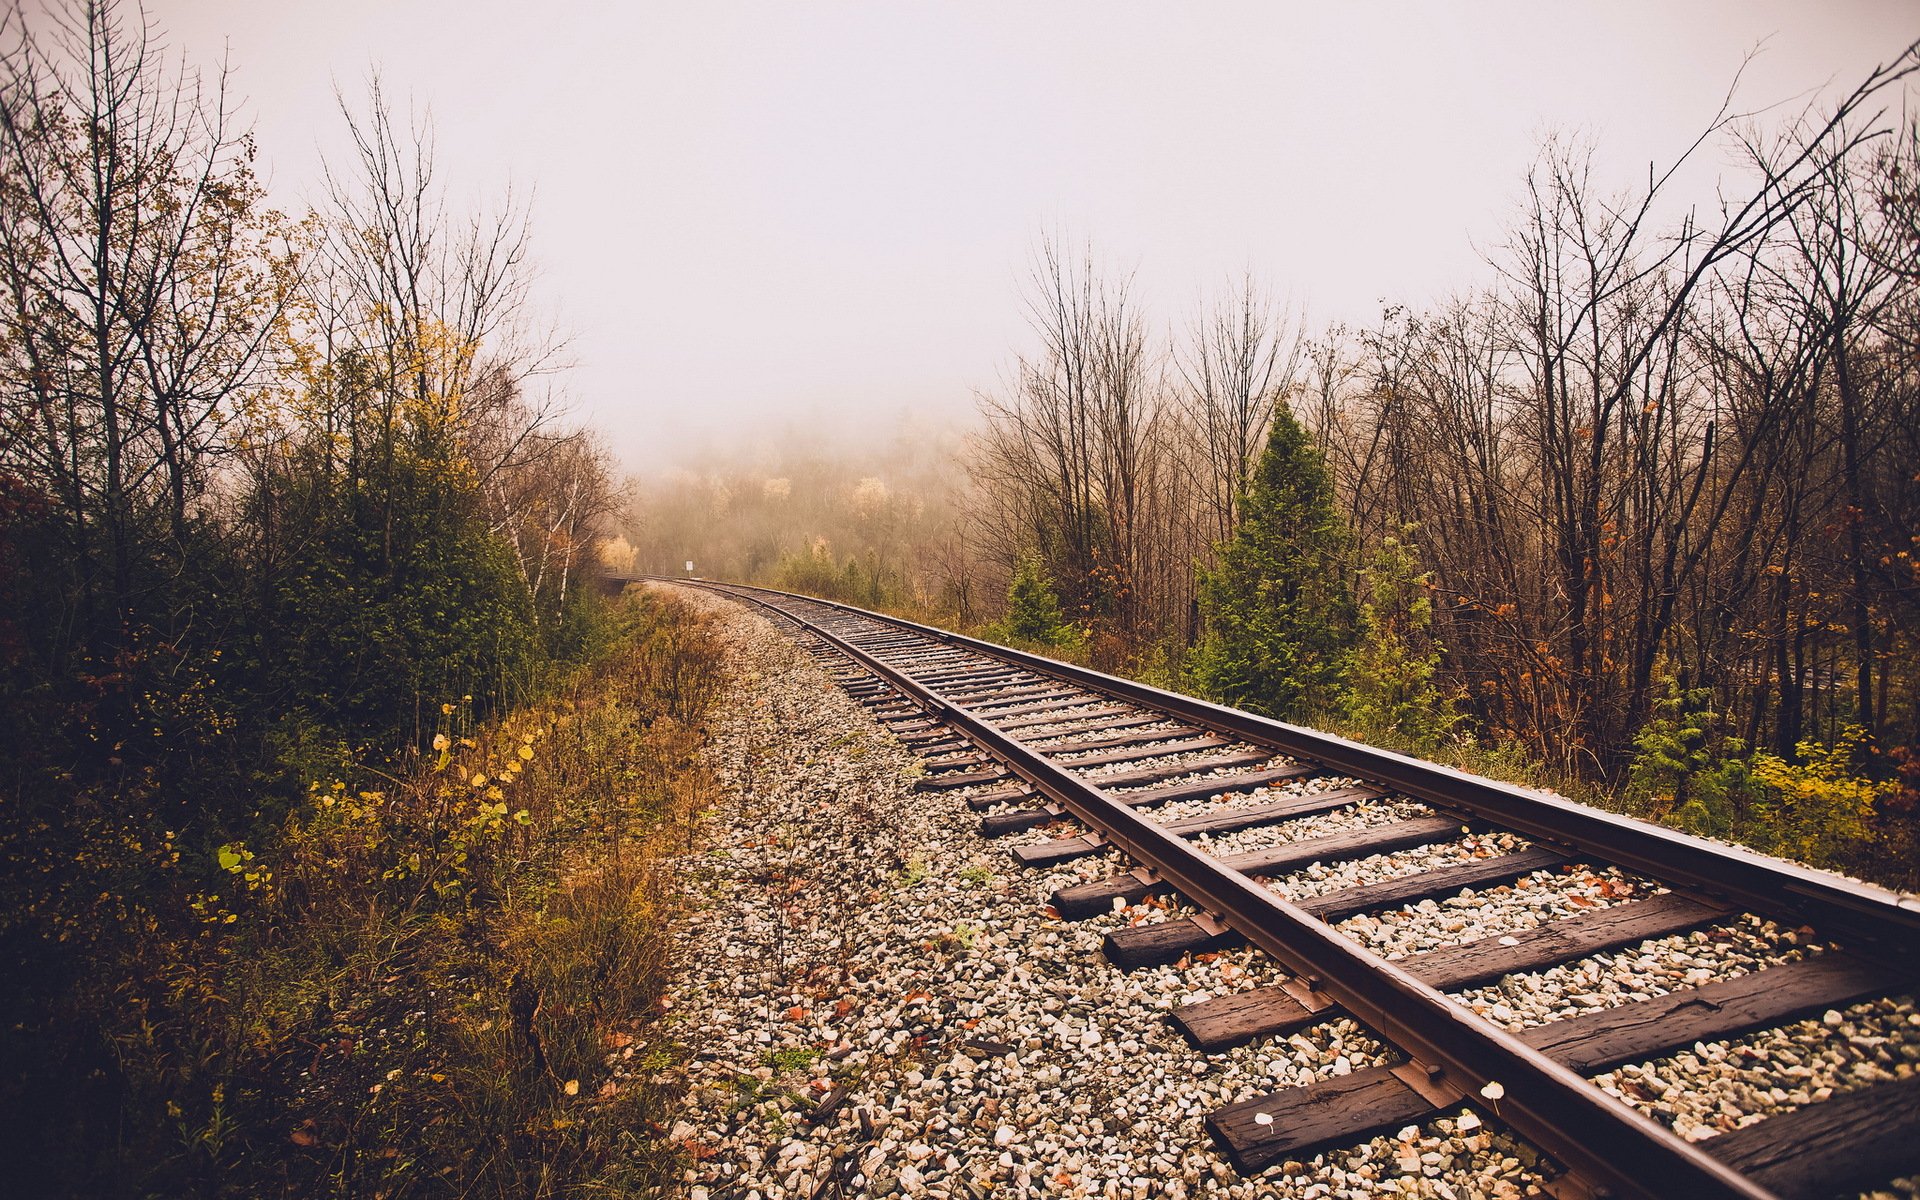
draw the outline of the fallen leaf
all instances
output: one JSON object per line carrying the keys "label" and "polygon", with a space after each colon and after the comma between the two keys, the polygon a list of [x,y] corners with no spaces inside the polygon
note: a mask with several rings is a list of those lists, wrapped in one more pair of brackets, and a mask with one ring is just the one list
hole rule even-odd
{"label": "fallen leaf", "polygon": [[578,1079],[569,1079],[564,1085],[563,1090],[567,1096],[574,1096],[578,1094],[580,1085]]}

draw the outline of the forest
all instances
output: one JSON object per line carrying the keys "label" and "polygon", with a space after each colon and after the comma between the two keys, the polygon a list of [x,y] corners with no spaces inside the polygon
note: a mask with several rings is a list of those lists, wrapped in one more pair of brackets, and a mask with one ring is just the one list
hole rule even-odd
{"label": "forest", "polygon": [[[643,480],[625,534],[641,570],[755,580],[949,622],[1286,718],[1556,788],[1703,833],[1911,885],[1920,856],[1920,474],[1920,394],[1914,355],[1920,308],[1920,128],[1904,107],[1917,60],[1911,46],[1831,104],[1756,116],[1723,109],[1685,156],[1620,189],[1606,148],[1576,136],[1548,136],[1516,182],[1512,219],[1485,253],[1487,274],[1439,304],[1386,306],[1371,325],[1316,328],[1251,271],[1187,314],[1149,312],[1130,269],[1060,231],[1041,236],[1027,266],[1022,301],[1031,335],[1000,383],[978,391],[975,420],[917,441]],[[1731,165],[1716,209],[1680,206],[1673,180],[1706,156]]]}

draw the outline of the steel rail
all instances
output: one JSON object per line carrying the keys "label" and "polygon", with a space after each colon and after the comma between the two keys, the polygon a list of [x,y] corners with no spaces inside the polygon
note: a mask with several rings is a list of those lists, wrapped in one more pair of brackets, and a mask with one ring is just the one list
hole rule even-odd
{"label": "steel rail", "polygon": [[[1315,918],[999,730],[965,706],[943,699],[903,671],[805,617],[780,607],[739,586],[699,582],[700,586],[751,601],[800,624],[998,756],[1031,786],[1104,834],[1115,847],[1153,871],[1411,1057],[1431,1092],[1489,1106],[1496,1117],[1555,1157],[1583,1182],[1649,1200],[1678,1195],[1768,1200],[1775,1196],[1645,1116],[1607,1097],[1587,1081],[1395,966],[1377,958]],[[898,626],[903,622],[839,605],[831,606]]]}
{"label": "steel rail", "polygon": [[[1452,810],[1464,810],[1544,844],[1586,855],[1763,915],[1812,926],[1853,953],[1908,973],[1920,970],[1920,900],[1733,846],[1707,841],[1650,823],[1583,805],[1549,793],[1489,779],[1328,734],[895,617],[812,597],[792,596],[1070,681],[1118,700],[1158,710],[1390,788],[1406,796]],[[741,584],[724,584],[729,588],[785,597],[792,594]],[[665,582],[690,582],[655,576]]]}

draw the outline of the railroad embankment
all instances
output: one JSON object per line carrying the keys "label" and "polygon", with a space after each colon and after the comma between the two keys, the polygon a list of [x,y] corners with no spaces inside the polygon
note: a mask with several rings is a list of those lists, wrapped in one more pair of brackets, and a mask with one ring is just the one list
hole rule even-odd
{"label": "railroad embankment", "polygon": [[1606,1182],[1620,1194],[1819,1198],[1879,1185],[1912,1196],[1920,1033],[1910,990],[1914,918],[1902,897],[1257,718],[802,597],[718,585],[701,602],[727,629],[735,686],[706,753],[723,791],[681,864],[690,906],[685,960],[650,1048],[666,1065],[632,1083],[683,1095],[666,1137],[689,1197],[960,1196],[1508,1197]]}
{"label": "railroad embankment", "polygon": [[[739,686],[714,723],[711,763],[724,789],[686,873],[699,909],[688,933],[686,974],[668,988],[669,1015],[661,1031],[681,1046],[686,1065],[643,1077],[652,1087],[685,1087],[684,1105],[667,1132],[686,1159],[683,1181],[691,1197],[948,1196],[1026,1195],[1128,1197],[1390,1194],[1518,1197],[1539,1178],[1531,1150],[1459,1112],[1302,1163],[1295,1178],[1242,1179],[1210,1144],[1202,1120],[1222,1104],[1387,1061],[1388,1049],[1344,1017],[1303,1035],[1199,1057],[1166,1019],[1179,1005],[1268,983],[1275,972],[1248,948],[1195,955],[1148,970],[1119,974],[1101,953],[1107,934],[1166,918],[1163,902],[1123,906],[1088,921],[1066,922],[1048,904],[1055,892],[1115,864],[1092,857],[1052,871],[1020,871],[1002,843],[983,839],[965,791],[916,791],[925,769],[786,634],[733,602],[708,600],[728,631]],[[1385,807],[1327,819],[1357,828],[1389,818]]]}

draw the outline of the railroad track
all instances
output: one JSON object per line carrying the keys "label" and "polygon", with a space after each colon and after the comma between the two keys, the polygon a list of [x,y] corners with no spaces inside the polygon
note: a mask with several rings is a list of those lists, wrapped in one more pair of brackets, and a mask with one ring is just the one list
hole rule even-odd
{"label": "railroad track", "polygon": [[[746,586],[698,583],[769,613],[927,764],[923,789],[961,789],[989,835],[1024,835],[1014,859],[1040,869],[1116,850],[1133,868],[1062,888],[1052,899],[1062,918],[1084,918],[1159,896],[1176,896],[1194,911],[1110,932],[1105,951],[1119,968],[1146,967],[1249,942],[1284,968],[1283,981],[1175,1009],[1173,1023],[1202,1053],[1297,1032],[1346,1013],[1399,1050],[1398,1065],[1359,1069],[1215,1110],[1205,1125],[1235,1167],[1249,1174],[1471,1105],[1546,1152],[1566,1168],[1553,1187],[1562,1196],[1817,1198],[1875,1186],[1920,1168],[1920,1078],[1912,1068],[1693,1144],[1589,1080],[1667,1056],[1841,1009],[1865,999],[1908,996],[1920,971],[1920,906],[1893,893],[1283,723],[851,607]],[[1510,1031],[1458,998],[1486,985],[1607,954],[1633,953],[1741,919],[1751,913],[1790,929],[1799,950],[1728,978],[1700,970],[1676,988]],[[1553,872],[1606,872],[1619,897],[1506,935],[1483,937],[1388,960],[1334,924],[1487,888],[1522,887]],[[1397,851],[1438,846],[1459,851],[1297,895],[1284,880],[1330,864],[1390,862]],[[1288,838],[1287,827],[1348,809],[1378,817],[1339,832]]]}

